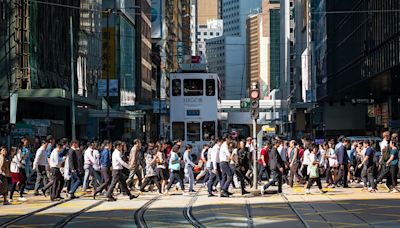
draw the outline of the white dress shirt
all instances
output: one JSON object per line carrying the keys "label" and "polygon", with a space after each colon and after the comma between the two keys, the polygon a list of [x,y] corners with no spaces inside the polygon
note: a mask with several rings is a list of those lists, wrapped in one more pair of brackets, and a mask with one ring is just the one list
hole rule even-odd
{"label": "white dress shirt", "polygon": [[53,150],[50,156],[49,162],[50,168],[60,168],[63,161],[63,159],[60,159],[59,156],[59,151],[57,148]]}
{"label": "white dress shirt", "polygon": [[86,149],[84,153],[84,169],[87,169],[95,163],[95,159],[93,155],[93,149],[89,147],[89,148]]}
{"label": "white dress shirt", "polygon": [[129,167],[127,163],[122,160],[121,152],[119,150],[115,149],[112,155],[112,166],[113,170],[122,170],[123,168],[124,167],[128,169],[129,169]]}
{"label": "white dress shirt", "polygon": [[219,158],[220,162],[229,162],[231,153],[230,152],[228,146],[226,142],[225,142],[221,145],[219,153]]}
{"label": "white dress shirt", "polygon": [[33,167],[36,168],[40,165],[41,166],[46,166],[48,162],[47,163],[46,151],[46,147],[45,149],[42,145],[36,152],[35,158],[34,160]]}
{"label": "white dress shirt", "polygon": [[214,170],[218,169],[217,168],[217,164],[220,163],[220,158],[219,154],[220,150],[220,145],[219,147],[216,143],[216,146],[215,144],[211,151],[211,160],[213,167]]}

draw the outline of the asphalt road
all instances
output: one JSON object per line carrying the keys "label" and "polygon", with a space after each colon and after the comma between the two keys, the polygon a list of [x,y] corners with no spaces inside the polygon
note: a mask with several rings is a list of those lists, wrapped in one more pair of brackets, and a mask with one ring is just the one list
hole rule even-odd
{"label": "asphalt road", "polygon": [[205,189],[197,186],[198,194],[182,195],[174,191],[170,196],[160,196],[155,193],[147,193],[140,195],[138,199],[129,200],[126,196],[118,195],[118,202],[106,202],[102,196],[95,200],[88,195],[72,200],[55,203],[42,196],[27,196],[28,201],[24,203],[16,202],[8,206],[0,206],[0,227],[96,227],[235,227],[373,227],[399,227],[400,221],[400,193],[388,193],[384,187],[380,186],[378,193],[372,193],[362,192],[358,185],[352,185],[354,187],[345,189],[341,188],[329,189],[327,194],[319,194],[317,188],[313,186],[311,195],[305,195],[304,187],[298,186],[293,189],[284,187],[284,194],[274,194],[274,189],[262,197],[258,191],[254,191],[252,195],[241,196],[238,190],[231,190],[238,194],[228,198],[222,198],[218,197],[208,198]]}

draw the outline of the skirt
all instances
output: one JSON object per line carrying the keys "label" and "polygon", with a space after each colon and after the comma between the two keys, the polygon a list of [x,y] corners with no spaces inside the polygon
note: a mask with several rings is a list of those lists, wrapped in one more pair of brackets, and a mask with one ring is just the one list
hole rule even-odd
{"label": "skirt", "polygon": [[11,172],[11,177],[13,185],[15,183],[19,183],[17,182],[23,183],[25,180],[24,176],[20,173],[15,173]]}

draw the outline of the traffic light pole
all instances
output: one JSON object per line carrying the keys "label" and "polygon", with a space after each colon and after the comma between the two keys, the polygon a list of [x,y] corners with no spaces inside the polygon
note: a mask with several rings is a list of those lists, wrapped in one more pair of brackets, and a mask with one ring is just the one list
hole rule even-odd
{"label": "traffic light pole", "polygon": [[257,190],[257,170],[257,156],[258,152],[257,145],[257,135],[256,131],[257,123],[257,119],[253,119],[253,145],[254,149],[253,154],[253,190]]}

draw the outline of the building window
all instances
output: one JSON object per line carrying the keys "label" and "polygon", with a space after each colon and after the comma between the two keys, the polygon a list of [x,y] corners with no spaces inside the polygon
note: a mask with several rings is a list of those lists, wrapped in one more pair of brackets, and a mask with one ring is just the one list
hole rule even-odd
{"label": "building window", "polygon": [[184,82],[184,96],[202,96],[203,94],[203,80],[201,79],[185,79]]}
{"label": "building window", "polygon": [[176,79],[172,80],[172,96],[181,96],[181,80],[179,79]]}
{"label": "building window", "polygon": [[215,34],[212,32],[210,32],[210,36],[213,36]]}
{"label": "building window", "polygon": [[203,35],[207,36],[205,35],[209,34],[207,32],[203,32]]}
{"label": "building window", "polygon": [[174,141],[177,140],[185,140],[185,133],[184,122],[173,122],[172,125],[172,138]]}
{"label": "building window", "polygon": [[187,140],[190,141],[194,142],[195,141],[200,141],[200,123],[196,122],[191,122],[193,123],[187,123]]}

